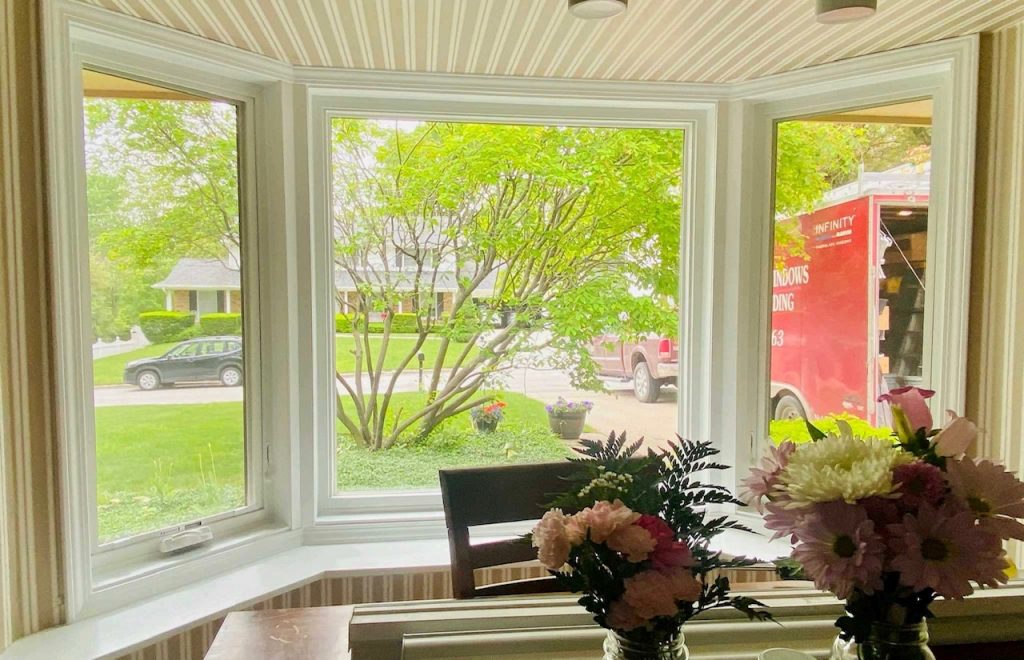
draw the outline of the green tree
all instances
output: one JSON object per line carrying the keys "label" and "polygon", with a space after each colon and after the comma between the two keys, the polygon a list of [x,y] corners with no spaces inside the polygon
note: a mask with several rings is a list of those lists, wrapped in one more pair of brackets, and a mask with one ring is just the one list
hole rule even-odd
{"label": "green tree", "polygon": [[[336,120],[334,134],[334,197],[336,265],[357,283],[359,300],[352,332],[355,336],[356,374],[337,374],[338,386],[351,397],[338,399],[338,420],[356,440],[373,449],[388,448],[405,434],[425,435],[441,422],[484,401],[477,391],[516,359],[550,352],[579,384],[594,386],[595,372],[585,349],[595,335],[611,330],[625,337],[639,330],[671,330],[677,316],[658,294],[662,289],[675,293],[674,277],[665,277],[664,254],[678,252],[681,131],[426,123],[411,128],[361,120]],[[410,300],[417,318],[417,340],[394,372],[383,373],[393,313],[385,317],[382,342],[374,351],[364,331],[374,310],[395,310],[399,301]],[[408,368],[431,332],[440,333],[438,353],[426,376],[427,402],[416,410],[392,410],[393,391],[399,375]],[[433,308],[444,274],[438,263],[450,269],[457,285],[449,316],[440,319]],[[470,340],[450,368],[443,366],[455,337]],[[495,316],[514,311],[514,319],[505,327],[493,328]],[[676,271],[674,256],[667,267]]]}

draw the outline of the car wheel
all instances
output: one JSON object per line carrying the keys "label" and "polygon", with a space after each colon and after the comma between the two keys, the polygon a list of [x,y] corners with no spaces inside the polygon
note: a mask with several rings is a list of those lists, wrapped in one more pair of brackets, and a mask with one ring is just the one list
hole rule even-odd
{"label": "car wheel", "polygon": [[147,370],[138,374],[136,381],[137,386],[142,390],[149,391],[159,388],[161,384],[159,376],[155,371]]}
{"label": "car wheel", "polygon": [[230,366],[223,369],[220,373],[220,381],[225,386],[232,387],[240,385],[242,381],[242,373],[240,369],[234,366]]}
{"label": "car wheel", "polygon": [[646,361],[640,361],[634,366],[633,373],[633,387],[636,398],[640,401],[646,403],[653,403],[657,401],[660,393],[661,383],[653,378]]}
{"label": "car wheel", "polygon": [[785,420],[806,419],[806,413],[803,406],[795,396],[787,393],[780,396],[775,406],[773,417],[776,420]]}

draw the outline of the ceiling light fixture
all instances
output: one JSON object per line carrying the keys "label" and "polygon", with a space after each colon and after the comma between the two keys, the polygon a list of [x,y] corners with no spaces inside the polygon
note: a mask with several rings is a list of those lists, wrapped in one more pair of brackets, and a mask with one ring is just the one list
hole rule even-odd
{"label": "ceiling light fixture", "polygon": [[568,0],[569,11],[578,18],[585,19],[599,19],[608,18],[620,14],[626,10],[628,0]]}
{"label": "ceiling light fixture", "polygon": [[909,209],[903,209],[899,211],[897,215],[901,217],[908,217],[912,215],[913,215],[913,210]]}
{"label": "ceiling light fixture", "polygon": [[875,14],[877,7],[877,0],[816,0],[816,12],[818,21],[827,24],[834,24],[850,22],[867,18]]}

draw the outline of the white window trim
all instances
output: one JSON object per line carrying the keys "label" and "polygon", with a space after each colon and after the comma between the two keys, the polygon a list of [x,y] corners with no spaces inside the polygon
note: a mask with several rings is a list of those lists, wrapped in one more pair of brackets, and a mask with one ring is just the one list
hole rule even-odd
{"label": "white window trim", "polygon": [[[294,360],[294,349],[288,348],[281,357],[271,352],[261,335],[293,336],[294,315],[272,313],[281,302],[261,304],[267,289],[274,288],[269,276],[294,240],[279,246],[270,223],[256,221],[258,207],[270,208],[279,185],[257,188],[257,168],[263,181],[274,181],[264,174],[266,160],[279,158],[278,150],[265,147],[272,132],[267,122],[276,116],[268,87],[280,79],[246,75],[221,76],[223,55],[198,54],[190,38],[185,48],[160,30],[154,36],[135,21],[110,20],[109,14],[62,2],[50,2],[45,6],[47,106],[50,110],[48,129],[49,194],[55,222],[51,237],[56,314],[57,395],[62,415],[58,430],[61,440],[62,499],[66,538],[91,540],[65,544],[66,602],[69,621],[117,607],[159,591],[172,589],[188,576],[193,579],[237,565],[239,544],[248,543],[275,552],[298,543],[297,535],[280,535],[290,524],[289,512],[281,510],[290,493],[282,495],[278,484],[271,505],[265,491],[274,486],[268,457],[278,453],[287,459],[292,433],[269,437],[263,429],[292,426],[290,400],[264,404],[264,393],[279,394],[282,388],[269,378],[271,370]],[[203,519],[214,530],[214,541],[180,556],[160,556],[158,538],[175,527],[98,546],[96,542],[94,423],[91,362],[89,352],[87,232],[80,71],[85,67],[229,101],[239,107],[240,214],[247,258],[242,265],[246,291],[246,435],[247,507]],[[257,113],[257,106],[267,105],[268,111]]]}
{"label": "white window trim", "polygon": [[312,237],[313,323],[315,336],[309,369],[314,373],[317,423],[315,458],[317,480],[315,529],[307,529],[306,539],[312,543],[419,536],[433,538],[445,536],[439,491],[435,490],[335,493],[334,388],[333,261],[329,192],[331,181],[329,126],[333,117],[372,118],[376,117],[520,124],[544,124],[681,129],[684,133],[683,164],[685,174],[681,228],[709,223],[712,196],[695,194],[702,182],[712,180],[716,142],[707,136],[714,134],[715,104],[704,85],[557,83],[557,87],[550,81],[513,81],[488,89],[494,79],[459,76],[412,76],[365,72],[338,72],[311,69],[298,71],[299,81],[311,85],[306,115],[311,175],[309,230]]}
{"label": "white window trim", "polygon": [[[728,110],[728,128],[722,135],[728,154],[717,179],[726,218],[717,225],[723,236],[704,236],[706,267],[690,261],[682,265],[694,279],[706,268],[721,289],[696,289],[694,322],[700,321],[699,309],[713,305],[722,309],[705,341],[689,342],[688,354],[702,358],[688,364],[688,378],[703,401],[686,403],[692,420],[708,426],[688,429],[690,437],[722,442],[723,462],[735,466],[723,483],[736,490],[747,468],[756,462],[768,438],[771,272],[775,122],[812,115],[931,97],[934,109],[928,257],[929,266],[923,382],[938,393],[931,403],[936,420],[943,419],[945,409],[964,410],[973,192],[973,163],[978,60],[978,38],[966,37],[796,71],[736,85]],[[698,232],[711,232],[711,228],[697,227]],[[737,438],[733,446],[724,439]]]}

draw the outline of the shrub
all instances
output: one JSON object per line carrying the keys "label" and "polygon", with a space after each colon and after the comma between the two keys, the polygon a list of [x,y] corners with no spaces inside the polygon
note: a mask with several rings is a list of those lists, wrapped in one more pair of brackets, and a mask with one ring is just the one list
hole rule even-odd
{"label": "shrub", "polygon": [[392,318],[391,332],[396,333],[415,333],[418,331],[417,326],[417,318],[415,314],[411,313],[395,313]]}
{"label": "shrub", "polygon": [[207,336],[228,335],[237,335],[241,333],[241,313],[209,313],[201,316],[199,325],[203,335]]}
{"label": "shrub", "polygon": [[352,330],[352,320],[349,315],[338,313],[335,318],[335,327],[336,333],[350,333]]}
{"label": "shrub", "polygon": [[193,314],[189,312],[163,311],[152,311],[139,314],[139,324],[142,331],[148,340],[153,343],[163,343],[179,341],[186,332],[191,329],[194,324]]}

